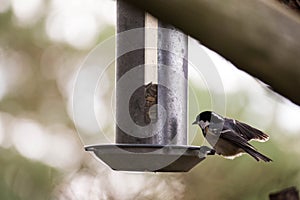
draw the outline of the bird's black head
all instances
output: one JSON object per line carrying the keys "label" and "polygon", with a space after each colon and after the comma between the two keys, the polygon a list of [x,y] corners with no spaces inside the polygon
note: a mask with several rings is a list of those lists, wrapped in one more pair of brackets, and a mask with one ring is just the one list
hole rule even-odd
{"label": "bird's black head", "polygon": [[214,123],[218,123],[223,121],[223,117],[222,117],[219,115],[211,111],[205,111],[203,112],[202,112],[196,117],[196,121],[192,123],[194,124],[198,124],[201,128],[201,129],[205,129],[208,125],[209,127],[210,122],[213,121]]}
{"label": "bird's black head", "polygon": [[197,120],[199,117],[199,121],[202,120],[205,122],[206,121],[210,122],[212,116],[212,112],[210,111],[203,111],[205,112],[201,112],[197,117]]}

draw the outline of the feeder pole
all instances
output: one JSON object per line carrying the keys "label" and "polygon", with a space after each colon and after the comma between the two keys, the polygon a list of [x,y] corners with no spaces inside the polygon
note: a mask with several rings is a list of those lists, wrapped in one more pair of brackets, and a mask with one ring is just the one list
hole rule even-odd
{"label": "feeder pole", "polygon": [[[158,22],[157,62],[158,66],[158,102],[165,110],[157,108],[157,116],[161,116],[165,111],[166,121],[157,133],[153,133],[151,137],[138,137],[138,135],[132,135],[127,133],[116,125],[116,143],[131,144],[141,144],[164,145],[172,144],[179,145],[187,145],[187,49],[187,36],[170,25],[166,25],[161,22]],[[137,78],[130,80],[135,82],[142,87],[133,94],[133,100],[129,106],[120,106],[124,99],[124,92],[117,85],[116,92],[116,115],[117,121],[124,120],[124,109],[128,109],[134,113],[132,116],[134,123],[140,126],[146,126],[144,115],[145,111],[143,107],[145,104],[145,91],[143,87],[145,83],[145,78],[144,74],[145,70],[144,63],[145,65],[145,49],[137,49],[120,56],[120,48],[131,43],[130,39],[135,43],[139,42],[141,46],[145,46],[145,31],[139,31],[138,34],[131,38],[120,38],[117,35],[117,65],[116,67],[117,81],[126,73],[138,66],[142,66],[142,71]],[[121,0],[117,0],[117,33],[137,28],[145,28],[145,12],[134,7]],[[166,29],[171,29],[175,31],[166,31]]]}

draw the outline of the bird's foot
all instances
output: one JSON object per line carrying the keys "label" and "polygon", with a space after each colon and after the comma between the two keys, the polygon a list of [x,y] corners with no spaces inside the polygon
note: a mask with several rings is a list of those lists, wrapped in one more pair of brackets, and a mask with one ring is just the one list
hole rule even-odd
{"label": "bird's foot", "polygon": [[205,146],[201,146],[200,148],[199,155],[200,158],[204,158],[208,156],[206,155],[214,155],[216,153],[214,149],[212,149],[209,147]]}
{"label": "bird's foot", "polygon": [[214,149],[210,149],[212,150],[208,153],[206,154],[209,155],[215,155],[216,153],[216,151]]}

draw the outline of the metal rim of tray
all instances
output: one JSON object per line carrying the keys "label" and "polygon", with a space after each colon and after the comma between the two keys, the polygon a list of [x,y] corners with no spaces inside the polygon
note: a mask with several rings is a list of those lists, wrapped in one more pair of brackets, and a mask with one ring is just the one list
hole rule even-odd
{"label": "metal rim of tray", "polygon": [[93,152],[97,157],[109,166],[114,170],[121,171],[138,171],[145,172],[143,171],[158,172],[186,172],[205,159],[207,155],[211,154],[211,150],[209,147],[203,146],[173,145],[163,145],[141,144],[102,144],[100,145],[91,145],[85,146],[85,150]]}

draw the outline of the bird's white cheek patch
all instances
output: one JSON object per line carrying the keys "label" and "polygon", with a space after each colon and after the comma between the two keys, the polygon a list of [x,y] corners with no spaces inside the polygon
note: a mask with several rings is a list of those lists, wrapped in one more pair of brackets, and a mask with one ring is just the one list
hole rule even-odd
{"label": "bird's white cheek patch", "polygon": [[200,120],[199,124],[202,129],[204,129],[208,126],[209,126],[210,123],[208,121],[204,122],[203,120]]}

